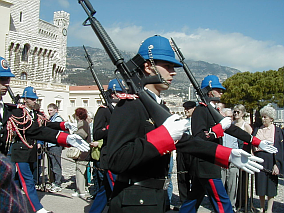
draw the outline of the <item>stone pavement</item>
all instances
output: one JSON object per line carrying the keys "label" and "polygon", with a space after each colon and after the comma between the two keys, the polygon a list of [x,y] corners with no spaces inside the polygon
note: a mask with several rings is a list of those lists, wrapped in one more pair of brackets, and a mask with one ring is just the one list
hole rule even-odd
{"label": "stone pavement", "polygon": [[[69,161],[62,159],[63,177],[64,179],[62,185],[63,189],[61,192],[55,193],[44,192],[38,191],[39,199],[40,197],[41,202],[45,209],[52,211],[55,213],[82,213],[89,212],[92,203],[80,198],[71,196],[75,187],[75,164]],[[278,194],[275,198],[273,209],[274,213],[284,213],[284,180],[283,178],[279,180],[278,190]],[[173,181],[173,204],[177,205],[179,200],[178,193],[176,177],[176,168],[174,167],[172,179]],[[199,209],[198,213],[210,213],[213,209],[207,197],[205,197],[200,208]],[[259,201],[258,196],[254,195],[253,198],[253,204],[255,207],[259,207]],[[66,158],[66,150],[63,150],[63,154],[62,157]],[[169,213],[178,212],[172,210],[167,212]],[[106,208],[103,213],[107,213],[107,208]],[[32,213],[31,207],[29,207],[30,212]]]}

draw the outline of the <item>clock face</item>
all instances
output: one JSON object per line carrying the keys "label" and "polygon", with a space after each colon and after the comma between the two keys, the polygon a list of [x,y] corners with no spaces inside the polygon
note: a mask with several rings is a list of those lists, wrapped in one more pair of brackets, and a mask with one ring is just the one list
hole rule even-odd
{"label": "clock face", "polygon": [[67,34],[67,29],[63,28],[62,31],[63,35],[66,36]]}

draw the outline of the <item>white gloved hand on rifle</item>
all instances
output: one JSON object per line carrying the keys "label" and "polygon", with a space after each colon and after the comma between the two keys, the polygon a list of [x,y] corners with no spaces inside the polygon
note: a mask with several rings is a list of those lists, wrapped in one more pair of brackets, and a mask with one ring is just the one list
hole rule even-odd
{"label": "white gloved hand on rifle", "polygon": [[224,118],[219,122],[221,125],[223,130],[225,130],[229,128],[231,126],[232,122],[231,118],[230,117],[226,117]]}
{"label": "white gloved hand on rifle", "polygon": [[65,128],[71,130],[73,132],[78,130],[77,125],[76,123],[66,122],[64,122],[64,124]]}
{"label": "white gloved hand on rifle", "polygon": [[90,147],[88,143],[82,139],[79,135],[75,134],[71,134],[67,136],[67,140],[66,140],[68,144],[79,149],[80,151],[85,152],[89,151],[90,149]]}
{"label": "white gloved hand on rifle", "polygon": [[186,119],[180,119],[180,116],[176,114],[174,114],[167,118],[163,125],[167,130],[171,136],[174,141],[180,140],[183,134],[187,129],[188,127],[188,122],[190,122]]}
{"label": "white gloved hand on rifle", "polygon": [[257,163],[261,163],[265,161],[261,158],[254,156],[253,156],[250,154],[241,149],[232,149],[231,153],[229,157],[229,161],[239,168],[251,174],[254,174],[254,172],[260,172],[261,169],[263,169],[263,166]]}
{"label": "white gloved hand on rifle", "polygon": [[270,141],[264,140],[262,140],[259,145],[258,148],[262,149],[262,150],[272,154],[275,153],[279,152],[278,151],[278,149],[272,145],[274,144],[274,143]]}

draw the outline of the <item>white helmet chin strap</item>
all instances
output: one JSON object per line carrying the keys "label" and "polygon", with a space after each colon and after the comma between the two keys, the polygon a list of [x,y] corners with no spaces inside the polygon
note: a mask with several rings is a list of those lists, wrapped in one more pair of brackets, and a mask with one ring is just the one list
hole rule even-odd
{"label": "white helmet chin strap", "polygon": [[149,45],[148,48],[149,60],[153,69],[154,69],[156,75],[159,75],[162,80],[162,83],[168,86],[170,86],[170,85],[160,74],[157,69],[154,61],[153,56],[151,49],[153,49],[153,45]]}

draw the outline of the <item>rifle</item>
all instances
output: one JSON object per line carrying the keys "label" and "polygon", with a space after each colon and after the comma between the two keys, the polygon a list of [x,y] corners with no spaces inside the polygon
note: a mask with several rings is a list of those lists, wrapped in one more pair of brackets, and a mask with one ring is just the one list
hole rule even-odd
{"label": "rifle", "polygon": [[211,90],[211,87],[209,86],[205,88],[202,90],[199,85],[188,66],[184,61],[185,58],[173,39],[172,37],[171,40],[170,40],[174,50],[178,57],[180,61],[183,65],[183,68],[185,72],[193,86],[196,91],[197,95],[200,97],[201,101],[207,105],[207,108],[212,116],[215,122],[218,123],[224,118],[220,113],[215,110],[209,102],[208,99],[207,92]]}
{"label": "rifle", "polygon": [[8,91],[8,92],[14,104],[18,104],[19,98],[20,100],[20,96],[18,93],[16,97],[13,92],[10,87],[10,86],[7,87]]}
{"label": "rifle", "polygon": [[125,63],[124,59],[98,20],[94,16],[96,12],[93,8],[89,0],[78,0],[78,2],[83,8],[88,16],[88,17],[83,23],[84,26],[88,26],[90,25],[110,58],[112,62],[117,68],[128,87],[130,93],[137,94],[148,112],[150,116],[154,121],[157,127],[158,126],[162,125],[165,120],[171,115],[168,111],[159,105],[154,99],[150,97],[144,89],[144,86],[147,84],[162,83],[161,77],[160,75],[150,76],[146,77],[143,71],[140,67],[144,64],[145,60],[139,53],[131,59],[126,63]]}
{"label": "rifle", "polygon": [[84,45],[83,46],[83,47],[85,51],[85,57],[89,65],[88,69],[89,68],[94,79],[96,83],[101,94],[102,95],[106,105],[112,114],[114,107],[111,103],[112,102],[110,96],[111,92],[108,91],[106,92],[103,87],[99,81],[99,80],[93,68],[93,63],[90,56],[87,51]]}
{"label": "rifle", "polygon": [[[266,173],[272,175],[272,170],[267,169],[263,168],[264,169],[259,170]],[[284,176],[284,174],[279,173],[278,175],[275,175],[281,178],[283,178]]]}

